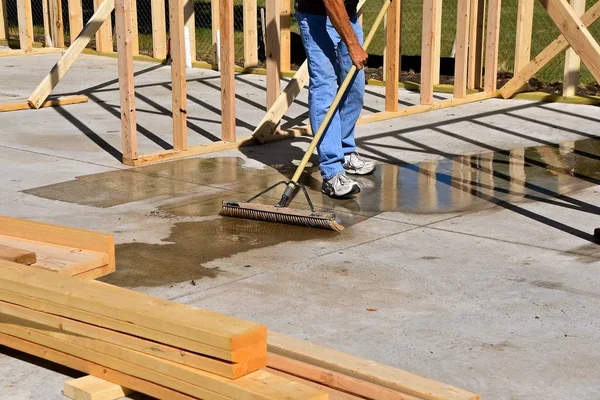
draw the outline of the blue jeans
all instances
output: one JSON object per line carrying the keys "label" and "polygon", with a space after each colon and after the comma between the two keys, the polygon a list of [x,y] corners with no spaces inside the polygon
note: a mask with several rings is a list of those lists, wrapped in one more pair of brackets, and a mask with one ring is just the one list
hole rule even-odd
{"label": "blue jeans", "polygon": [[[300,33],[307,56],[310,80],[309,85],[309,102],[310,122],[312,131],[316,133],[333,101],[340,85],[353,65],[347,47],[343,42],[327,16],[296,12]],[[364,70],[360,70],[354,78],[322,137],[317,147],[322,178],[327,180],[336,175],[343,172],[344,155],[355,151],[355,126],[363,106],[365,85]],[[363,44],[363,32],[356,15],[350,18],[351,25],[361,45]]]}

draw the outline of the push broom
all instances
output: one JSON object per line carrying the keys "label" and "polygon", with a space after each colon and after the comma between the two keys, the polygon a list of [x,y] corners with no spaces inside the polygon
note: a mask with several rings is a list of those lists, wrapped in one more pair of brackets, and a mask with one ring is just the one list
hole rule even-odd
{"label": "push broom", "polygon": [[[335,214],[330,212],[319,212],[315,210],[305,186],[298,183],[302,173],[335,112],[350,83],[357,73],[357,68],[353,65],[340,87],[322,123],[313,138],[303,158],[291,180],[278,182],[245,202],[233,201],[224,201],[219,215],[269,222],[280,223],[332,230],[339,232],[343,231],[344,227],[336,221]],[[280,185],[287,185],[278,204],[274,206],[250,203]],[[363,49],[366,51],[371,42],[389,7],[391,2],[386,0],[373,25],[363,45]],[[294,209],[288,207],[298,188],[302,189],[306,197],[310,210]]]}

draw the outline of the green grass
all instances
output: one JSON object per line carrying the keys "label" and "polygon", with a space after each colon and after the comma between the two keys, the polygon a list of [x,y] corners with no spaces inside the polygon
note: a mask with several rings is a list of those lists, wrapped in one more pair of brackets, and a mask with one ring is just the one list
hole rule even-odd
{"label": "green grass", "polygon": [[[499,65],[500,71],[512,72],[514,63],[517,9],[518,0],[502,0]],[[422,0],[403,0],[402,29],[402,54],[407,55],[417,55],[421,54]],[[532,39],[532,57],[536,55],[557,37],[560,32],[541,5],[536,1],[534,15],[534,33]],[[204,0],[195,0],[198,20],[196,32],[197,54],[199,59],[210,60],[211,56],[210,1]],[[443,5],[441,56],[450,58],[456,30],[456,8],[457,0],[444,0]],[[536,79],[547,82],[557,82],[562,80],[563,74],[564,54],[561,54],[538,73]],[[233,0],[236,11],[236,25],[235,38],[236,60],[241,61],[243,57],[242,8],[243,0]],[[369,31],[384,1],[389,0],[366,0],[363,16],[363,23],[365,34]],[[383,27],[379,27],[368,53],[379,55],[383,54],[385,38]],[[152,36],[148,33],[140,33],[140,52],[151,56],[152,50]],[[593,83],[594,79],[586,68],[582,66],[581,84]],[[147,22],[150,18],[150,10],[141,6],[137,14]],[[594,23],[590,29],[593,36],[600,39],[600,23]],[[43,36],[43,27],[34,26],[35,36]],[[292,13],[292,32],[298,32],[298,28]],[[11,26],[11,36],[17,36],[16,26]],[[257,0],[258,7],[264,7],[265,0]],[[597,0],[587,0],[588,9]]]}

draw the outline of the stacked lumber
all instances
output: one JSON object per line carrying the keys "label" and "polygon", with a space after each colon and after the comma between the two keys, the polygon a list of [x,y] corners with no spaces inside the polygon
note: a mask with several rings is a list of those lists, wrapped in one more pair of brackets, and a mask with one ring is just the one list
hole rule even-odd
{"label": "stacked lumber", "polygon": [[64,365],[157,398],[223,400],[328,399],[326,392],[267,370],[267,328],[260,324],[165,300],[95,281],[83,280],[7,261],[0,261],[0,344]]}
{"label": "stacked lumber", "polygon": [[81,229],[0,216],[0,260],[10,261],[48,270],[61,274],[73,276],[83,279],[93,279],[110,274],[115,271],[114,235]]}
{"label": "stacked lumber", "polygon": [[312,383],[319,388],[328,388],[331,400],[368,399],[373,400],[480,400],[478,394],[406,371],[373,361],[364,359],[307,341],[298,339],[270,331],[268,342],[268,369],[285,377],[294,377],[305,383]]}

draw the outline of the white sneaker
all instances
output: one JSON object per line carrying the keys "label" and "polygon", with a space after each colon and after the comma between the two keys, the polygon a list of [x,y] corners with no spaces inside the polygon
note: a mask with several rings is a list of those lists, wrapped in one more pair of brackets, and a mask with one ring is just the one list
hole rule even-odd
{"label": "white sneaker", "polygon": [[342,198],[347,197],[353,194],[360,192],[360,186],[354,181],[348,177],[344,172],[335,176],[328,180],[323,182],[322,188],[322,192],[333,198]]}
{"label": "white sneaker", "polygon": [[366,175],[371,173],[376,169],[375,163],[365,160],[361,157],[356,152],[349,154],[345,155],[345,159],[344,166],[345,171],[350,174],[362,175]]}

